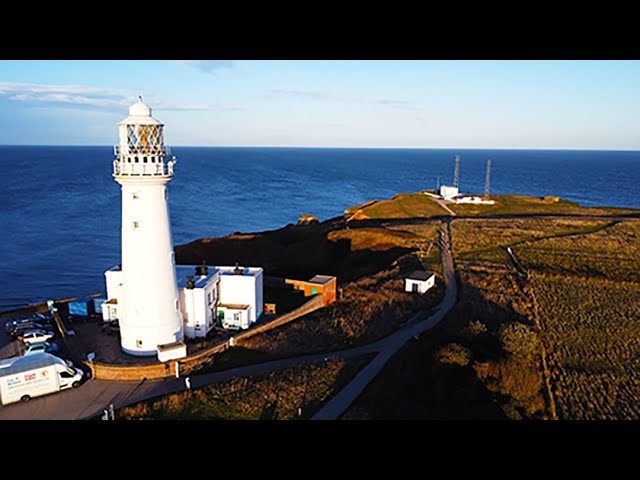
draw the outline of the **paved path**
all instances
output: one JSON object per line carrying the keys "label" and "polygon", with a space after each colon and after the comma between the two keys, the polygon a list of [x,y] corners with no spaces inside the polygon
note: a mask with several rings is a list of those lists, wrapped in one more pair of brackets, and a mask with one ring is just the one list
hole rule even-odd
{"label": "paved path", "polygon": [[[439,322],[456,302],[456,285],[451,254],[448,248],[448,224],[443,221],[443,260],[446,288],[445,297],[440,304],[429,312],[420,312],[413,317],[399,330],[387,337],[369,344],[334,352],[314,354],[277,360],[210,373],[196,375],[189,377],[191,388],[197,388],[235,378],[248,377],[286,369],[294,366],[318,362],[332,358],[348,359],[371,353],[377,353],[376,357],[338,394],[323,407],[313,418],[318,419],[336,418],[342,414],[395,353],[411,338],[431,328]],[[112,403],[116,409],[147,399],[188,389],[184,378],[166,378],[159,380],[137,381],[122,381],[90,380],[78,389],[65,391],[32,399],[29,403],[17,403],[0,407],[0,420],[15,419],[88,419],[100,414]]]}
{"label": "paved path", "polygon": [[380,349],[378,354],[351,382],[329,401],[313,416],[311,420],[329,420],[336,419],[343,414],[371,381],[375,378],[386,363],[409,339],[431,328],[441,321],[448,312],[456,303],[457,287],[453,265],[453,260],[449,248],[448,223],[443,222],[443,263],[446,288],[444,299],[435,310],[427,314],[422,312],[413,317],[411,321],[403,328],[378,342],[377,345]]}

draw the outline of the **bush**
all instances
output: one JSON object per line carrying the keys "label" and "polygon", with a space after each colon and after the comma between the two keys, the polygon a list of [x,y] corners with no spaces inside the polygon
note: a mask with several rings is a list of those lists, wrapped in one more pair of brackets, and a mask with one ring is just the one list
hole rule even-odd
{"label": "bush", "polygon": [[499,331],[499,337],[503,350],[513,356],[528,359],[535,351],[538,344],[538,335],[528,326],[521,323],[511,322],[502,326]]}
{"label": "bush", "polygon": [[487,326],[479,320],[476,320],[469,323],[461,332],[464,338],[471,340],[472,338],[483,334],[487,332]]}
{"label": "bush", "polygon": [[473,354],[468,348],[456,343],[450,343],[440,348],[437,352],[435,356],[437,362],[443,365],[460,366],[467,366],[473,359]]}

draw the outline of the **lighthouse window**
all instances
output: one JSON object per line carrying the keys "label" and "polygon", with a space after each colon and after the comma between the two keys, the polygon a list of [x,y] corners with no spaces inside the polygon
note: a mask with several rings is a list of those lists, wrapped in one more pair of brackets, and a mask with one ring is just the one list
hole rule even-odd
{"label": "lighthouse window", "polygon": [[139,193],[137,192],[133,192],[132,195],[133,199],[138,199],[139,197]]}
{"label": "lighthouse window", "polygon": [[142,340],[136,340],[136,347],[138,348],[142,348]]}
{"label": "lighthouse window", "polygon": [[139,160],[137,156],[135,157],[134,158],[134,162],[137,163],[139,162]]}
{"label": "lighthouse window", "polygon": [[147,157],[145,157],[147,156],[143,157],[143,163],[147,163]]}
{"label": "lighthouse window", "polygon": [[137,221],[133,221],[133,227],[134,229],[138,229],[139,227],[139,222]]}

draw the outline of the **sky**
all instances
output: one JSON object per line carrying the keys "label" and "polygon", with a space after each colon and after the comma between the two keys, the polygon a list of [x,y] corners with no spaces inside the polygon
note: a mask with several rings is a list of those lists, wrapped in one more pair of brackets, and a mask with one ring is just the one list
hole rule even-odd
{"label": "sky", "polygon": [[172,146],[287,146],[405,148],[500,148],[640,150],[640,61],[523,61],[335,60],[152,60],[97,61],[74,60],[0,60],[0,145],[111,145],[117,143],[117,123],[127,116],[127,110],[140,94],[152,108],[154,116],[165,124],[165,141]]}

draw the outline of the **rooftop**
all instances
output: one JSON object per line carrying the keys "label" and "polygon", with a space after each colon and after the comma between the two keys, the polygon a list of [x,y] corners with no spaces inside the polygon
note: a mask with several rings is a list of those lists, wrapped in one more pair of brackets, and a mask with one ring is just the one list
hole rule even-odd
{"label": "rooftop", "polygon": [[234,310],[246,310],[250,308],[250,305],[242,304],[219,304],[218,307],[226,308]]}
{"label": "rooftop", "polygon": [[420,270],[416,270],[406,277],[408,279],[416,280],[425,281],[434,276],[434,273],[429,271]]}
{"label": "rooftop", "polygon": [[323,285],[328,283],[337,277],[332,276],[322,275],[316,275],[307,282],[311,283]]}
{"label": "rooftop", "polygon": [[[196,275],[196,268],[200,269],[203,265],[176,265],[176,273],[178,288],[186,288],[188,274],[192,276],[195,283],[195,288],[205,288],[208,284],[216,279],[218,275],[235,275],[236,266],[207,266],[207,275]],[[242,272],[242,276],[252,276],[256,277],[264,270],[260,267],[239,267]]]}

